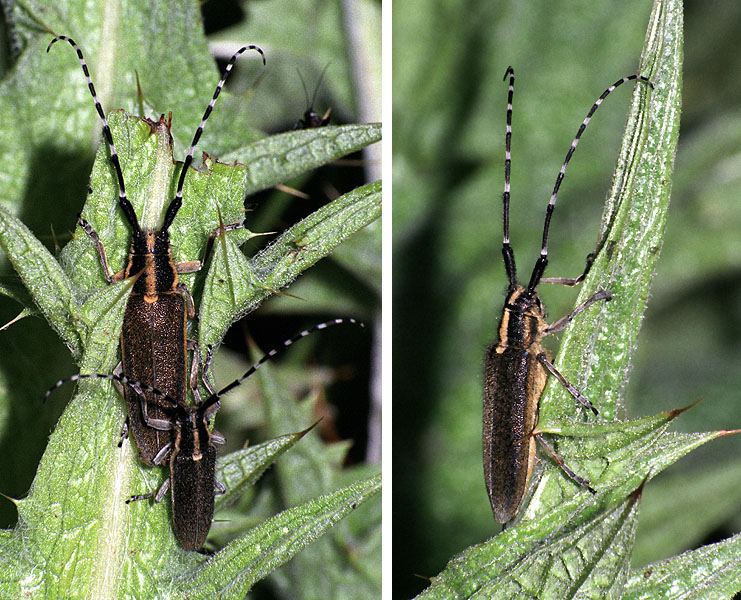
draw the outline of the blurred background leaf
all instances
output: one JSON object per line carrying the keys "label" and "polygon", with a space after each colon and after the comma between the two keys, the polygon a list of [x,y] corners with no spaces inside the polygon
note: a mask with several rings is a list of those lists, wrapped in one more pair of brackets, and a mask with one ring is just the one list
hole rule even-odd
{"label": "blurred background leaf", "polygon": [[[494,337],[506,284],[500,251],[506,91],[502,76],[510,63],[518,74],[513,121],[511,238],[519,263],[528,270],[537,256],[544,212],[557,172],[575,132],[595,97],[617,78],[635,72],[651,3],[637,2],[458,2],[396,3],[393,17],[394,217],[394,580],[397,597],[408,597],[426,587],[423,578],[438,573],[453,554],[498,532],[485,494],[481,464],[481,378],[483,350]],[[628,417],[643,416],[705,399],[675,423],[680,432],[741,427],[739,403],[741,307],[738,189],[741,178],[741,106],[737,70],[741,8],[686,2],[683,113],[667,233],[626,397]],[[740,529],[738,467],[741,439],[732,435],[702,447],[646,486],[634,555],[635,567],[726,536]],[[574,276],[581,272],[586,254],[593,250],[631,94],[619,89],[595,117],[569,167],[551,229],[549,276]],[[576,292],[548,285],[541,292],[552,321],[571,310]],[[691,513],[703,524],[689,527],[681,515]],[[559,341],[549,339],[545,344],[555,352]],[[686,497],[678,498],[677,489],[689,489]]]}

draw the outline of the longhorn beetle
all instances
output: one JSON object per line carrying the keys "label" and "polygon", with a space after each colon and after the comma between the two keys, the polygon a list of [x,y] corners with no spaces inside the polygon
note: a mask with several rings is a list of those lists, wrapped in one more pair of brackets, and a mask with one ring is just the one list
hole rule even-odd
{"label": "longhorn beetle", "polygon": [[[157,491],[132,496],[126,502],[153,498],[158,504],[170,488],[172,500],[173,531],[181,546],[188,550],[197,550],[202,546],[210,528],[214,510],[214,496],[217,490],[223,492],[224,488],[215,478],[216,451],[215,444],[223,444],[226,439],[210,427],[210,422],[220,406],[221,397],[240,385],[265,363],[304,337],[336,325],[351,324],[364,327],[363,323],[352,318],[336,318],[302,331],[267,353],[241,376],[217,392],[208,376],[212,354],[210,347],[201,377],[210,395],[202,402],[194,377],[190,380],[195,404],[188,405],[184,397],[174,398],[146,383],[130,379],[124,374],[79,374],[60,381],[47,391],[47,396],[62,384],[89,378],[105,379],[117,382],[128,388],[138,397],[145,426],[168,434],[170,438],[153,458],[152,465],[163,465],[169,460],[170,475]],[[149,417],[152,404],[157,407],[165,418]]]}
{"label": "longhorn beetle", "polygon": [[[80,216],[79,224],[95,245],[107,281],[111,283],[136,276],[125,310],[120,342],[124,380],[140,382],[147,403],[153,404],[151,419],[163,419],[167,416],[154,401],[151,390],[155,388],[179,404],[186,394],[188,364],[187,350],[193,350],[191,380],[197,380],[198,350],[194,341],[186,338],[187,319],[196,317],[192,298],[186,286],[178,280],[178,274],[196,272],[202,267],[203,261],[173,262],[168,231],[182,204],[184,182],[205,124],[232,68],[239,56],[248,49],[259,52],[265,65],[265,55],[259,47],[252,45],[242,47],[231,57],[199,124],[182,167],[175,196],[168,206],[161,227],[156,230],[142,229],[132,206],[126,195],[123,174],[110,129],[81,50],[71,37],[57,36],[49,44],[47,51],[59,40],[67,41],[75,49],[101,122],[118,182],[120,207],[132,230],[132,239],[126,268],[115,274],[111,274],[103,244],[89,223]],[[142,461],[153,466],[154,460],[170,442],[170,432],[146,426],[139,396],[129,384],[122,387],[127,407],[127,425]],[[235,229],[239,224],[231,224],[226,229]],[[158,125],[165,126],[162,117]]]}
{"label": "longhorn beetle", "polygon": [[164,397],[155,397],[154,402],[170,417],[166,419],[153,419],[148,417],[146,408],[149,402],[142,400],[144,419],[148,426],[161,431],[172,432],[172,440],[155,459],[155,464],[163,464],[168,459],[170,475],[156,492],[132,496],[127,502],[151,498],[156,502],[160,502],[169,488],[171,492],[173,529],[176,537],[183,548],[195,551],[202,546],[210,528],[214,511],[214,496],[217,490],[223,492],[225,488],[215,479],[216,451],[214,444],[224,443],[224,437],[209,428],[209,421],[220,407],[220,397],[238,386],[266,362],[300,339],[316,331],[340,324],[364,324],[351,318],[339,319],[321,323],[299,333],[265,355],[244,374],[217,392],[206,375],[211,356],[210,348],[204,369],[204,382],[211,395],[201,403],[195,393],[196,405],[190,405]]}
{"label": "longhorn beetle", "polygon": [[574,473],[535,430],[538,416],[538,404],[549,374],[554,375],[577,401],[596,415],[598,411],[588,399],[566,380],[554,366],[541,341],[544,336],[563,330],[578,314],[597,301],[610,300],[612,294],[604,290],[596,292],[567,315],[550,325],[545,322],[546,313],[536,290],[539,283],[557,283],[574,287],[586,277],[594,261],[594,253],[588,255],[584,272],[575,279],[543,277],[548,261],[548,240],[549,226],[559,189],[568,164],[589,121],[604,99],[617,87],[630,80],[637,80],[653,87],[653,83],[644,76],[634,75],[622,78],[606,89],[593,105],[579,128],[558,174],[546,213],[540,255],[535,264],[527,288],[517,282],[514,252],[510,246],[509,231],[512,102],[514,89],[514,70],[509,66],[503,79],[509,78],[505,147],[505,180],[503,198],[503,235],[502,253],[509,283],[497,339],[487,348],[485,356],[483,402],[483,463],[486,486],[494,516],[500,523],[507,523],[515,516],[525,494],[535,458],[535,437],[541,442],[546,450],[570,478],[595,494],[588,481]]}
{"label": "longhorn beetle", "polygon": [[329,125],[329,118],[331,111],[329,107],[322,117],[312,109],[318,91],[329,64],[329,62],[322,71],[310,102],[305,82],[300,72],[297,71],[299,75],[305,95],[307,104],[307,108],[302,118],[297,121],[293,128],[294,130],[299,129],[307,129],[323,127]]}

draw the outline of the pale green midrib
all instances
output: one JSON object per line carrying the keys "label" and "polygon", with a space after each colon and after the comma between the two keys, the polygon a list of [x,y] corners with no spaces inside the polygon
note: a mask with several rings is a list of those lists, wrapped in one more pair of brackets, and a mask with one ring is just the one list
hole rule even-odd
{"label": "pale green midrib", "polygon": [[109,488],[105,493],[96,555],[99,577],[93,578],[90,599],[117,598],[127,551],[124,544],[126,527],[130,508],[125,502],[127,490],[131,489],[133,471],[131,466],[134,459],[131,443],[128,439],[123,443],[118,456],[112,462],[112,467],[108,477]]}
{"label": "pale green midrib", "polygon": [[[122,13],[122,8],[119,1],[113,1],[104,3],[102,18],[95,65],[90,67],[95,77],[94,82],[105,114],[118,107],[111,106],[114,98],[114,84],[117,71],[116,67],[120,40],[119,29],[121,25]],[[100,138],[100,128],[96,126],[95,131],[96,146]],[[80,39],[77,43],[84,43]]]}
{"label": "pale green midrib", "polygon": [[[110,486],[107,494],[103,499],[104,507],[101,513],[101,525],[95,557],[94,573],[90,580],[91,584],[89,599],[94,600],[105,600],[117,598],[123,571],[123,557],[127,555],[127,550],[123,542],[124,518],[126,506],[123,501],[124,496],[123,489],[130,489],[129,482],[131,475],[131,446],[129,442],[124,442],[117,460],[112,461],[112,468],[108,479]],[[102,97],[110,100],[114,98],[114,84],[116,59],[121,42],[120,38],[123,8],[118,0],[104,3],[101,24],[97,65],[98,85]]]}
{"label": "pale green midrib", "polygon": [[157,143],[155,167],[150,177],[143,200],[143,205],[140,223],[143,230],[156,230],[161,228],[164,210],[171,200],[168,195],[171,181],[174,170],[174,164],[172,150],[170,143],[170,128],[160,124],[155,126],[155,131],[157,138]]}

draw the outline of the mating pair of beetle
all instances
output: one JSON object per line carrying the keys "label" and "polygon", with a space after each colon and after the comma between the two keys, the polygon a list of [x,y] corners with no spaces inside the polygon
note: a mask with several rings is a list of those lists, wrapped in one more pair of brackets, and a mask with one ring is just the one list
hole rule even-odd
{"label": "mating pair of beetle", "polygon": [[[135,278],[126,306],[121,333],[121,367],[111,374],[82,374],[57,382],[46,394],[66,382],[89,378],[109,379],[119,385],[125,397],[127,410],[127,431],[137,448],[141,461],[150,466],[169,465],[169,477],[157,491],[133,496],[126,502],[152,497],[157,503],[171,489],[173,530],[180,544],[186,549],[197,550],[203,545],[213,517],[215,492],[224,487],[215,480],[216,453],[215,444],[224,443],[223,437],[210,429],[210,421],[218,409],[222,396],[239,385],[264,363],[299,339],[313,332],[344,323],[360,324],[353,319],[334,319],[301,332],[264,356],[241,377],[217,392],[207,375],[212,357],[209,347],[201,377],[209,396],[201,400],[198,388],[199,349],[196,342],[187,338],[187,321],[196,317],[193,300],[186,286],[178,280],[178,274],[197,272],[207,259],[175,263],[172,256],[168,231],[182,204],[184,182],[205,124],[232,68],[240,55],[248,49],[259,52],[265,65],[265,57],[261,49],[253,45],[243,47],[232,56],[199,124],[181,170],[174,199],[168,205],[161,227],[156,230],[143,229],[126,194],[124,178],[112,135],[81,50],[73,40],[65,36],[58,36],[52,40],[47,49],[60,40],[66,41],[75,49],[101,122],[118,182],[119,194],[118,204],[132,230],[132,239],[126,267],[119,273],[111,274],[103,244],[90,224],[80,216],[79,224],[94,243],[107,281],[111,283],[131,277]],[[239,228],[242,224],[232,224],[215,229],[210,239],[227,230]],[[165,128],[169,136],[169,124],[162,117],[152,128]],[[194,404],[187,402],[188,388],[193,396]],[[190,374],[188,367],[188,350],[192,352]]]}

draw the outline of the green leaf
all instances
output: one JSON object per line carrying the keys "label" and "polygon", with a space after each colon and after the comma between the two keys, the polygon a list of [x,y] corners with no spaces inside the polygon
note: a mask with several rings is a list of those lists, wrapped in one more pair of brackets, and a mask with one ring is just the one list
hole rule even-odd
{"label": "green leaf", "polygon": [[264,522],[249,533],[235,541],[208,562],[193,575],[180,582],[178,587],[191,598],[211,598],[215,594],[225,594],[229,597],[241,598],[254,583],[291,558],[297,552],[313,541],[359,505],[380,492],[380,475],[359,481],[349,486],[282,513]]}
{"label": "green leaf", "polygon": [[290,178],[315,168],[353,152],[357,151],[381,139],[381,124],[364,124],[362,125],[346,125],[339,127],[328,127],[283,133],[260,140],[223,157],[224,160],[238,160],[247,164],[247,194],[251,194],[285,181]]}
{"label": "green leaf", "polygon": [[267,442],[231,453],[220,460],[217,467],[217,479],[228,489],[225,493],[217,496],[215,500],[217,509],[221,506],[228,506],[246,486],[254,483],[276,459],[295,445],[311,428],[296,433],[279,436]]}
{"label": "green leaf", "polygon": [[[521,530],[504,533],[488,543],[470,548],[454,559],[443,573],[433,579],[432,584],[419,598],[449,598],[453,597],[478,598],[536,598],[547,592],[549,597],[568,597],[574,595],[575,589],[587,596],[603,598],[618,597],[625,575],[635,522],[636,497],[631,497],[613,506],[611,510],[598,513],[588,526],[551,530],[547,545],[539,544],[543,531],[527,532]],[[575,586],[574,580],[580,581],[579,587]],[[494,572],[498,577],[489,577]]]}
{"label": "green leaf", "polygon": [[[295,558],[291,565],[274,573],[270,578],[283,593],[308,598],[377,598],[376,586],[381,582],[370,576],[373,570],[361,554],[356,556],[352,549],[357,537],[349,523],[343,522],[333,529],[330,535],[318,541]],[[333,489],[344,484],[341,470],[349,445],[345,442],[326,445],[315,428],[289,453],[276,466],[276,479],[272,491],[274,503],[292,506],[308,502],[324,489]],[[264,396],[267,429],[273,436],[278,431],[293,430],[314,417],[318,410],[316,398],[298,405],[287,399],[282,392],[286,382],[279,383],[273,375],[273,368],[262,369],[257,377]],[[380,510],[374,518],[364,517],[366,537],[376,531],[381,532]]]}
{"label": "green leaf", "polygon": [[720,543],[708,545],[673,558],[653,563],[632,572],[626,583],[623,600],[647,600],[655,598],[693,600],[727,599],[736,597],[739,591],[738,575],[741,564],[741,536],[737,535]]}
{"label": "green leaf", "polygon": [[[681,105],[682,24],[681,7],[663,2],[654,4],[638,72],[656,82],[654,91],[640,85],[636,90],[603,218],[595,264],[580,292],[577,302],[581,302],[599,289],[610,290],[614,299],[601,310],[591,310],[578,326],[567,330],[560,347],[558,366],[564,375],[579,389],[589,390],[590,395],[599,399],[599,409],[603,418],[612,419],[619,413],[635,344],[645,309],[649,287],[664,234],[674,158],[679,131],[679,117]],[[542,400],[539,420],[544,424],[563,419],[572,408],[573,403],[551,385]],[[576,378],[570,374],[578,370],[580,374]]]}
{"label": "green leaf", "polygon": [[302,272],[313,265],[350,237],[381,216],[381,182],[376,182],[356,189],[321,208],[283,233],[265,249],[249,260],[224,237],[218,237],[214,260],[205,283],[204,301],[201,306],[200,317],[203,324],[200,333],[200,343],[203,348],[218,343],[233,320],[254,309],[262,300],[289,284]]}
{"label": "green leaf", "polygon": [[[419,598],[490,597],[498,593],[505,597],[538,598],[536,590],[546,590],[555,597],[578,595],[620,598],[629,570],[642,488],[648,479],[691,450],[726,433],[666,435],[665,428],[676,412],[624,423],[620,422],[578,427],[589,440],[577,452],[583,455],[585,446],[595,453],[595,462],[599,462],[598,448],[606,448],[611,454],[607,463],[614,478],[597,488],[597,495],[593,496],[583,489],[574,495],[575,485],[564,481],[562,477],[544,475],[533,490],[531,504],[515,523],[522,523],[510,528],[488,542],[468,549],[452,559],[446,568]],[[563,451],[563,459],[570,464],[577,456],[569,452]],[[563,433],[577,438],[577,429]]]}
{"label": "green leaf", "polygon": [[39,310],[43,314],[76,356],[80,353],[81,343],[72,323],[76,317],[76,307],[71,282],[54,258],[23,224],[0,206],[0,244],[16,270]]}

